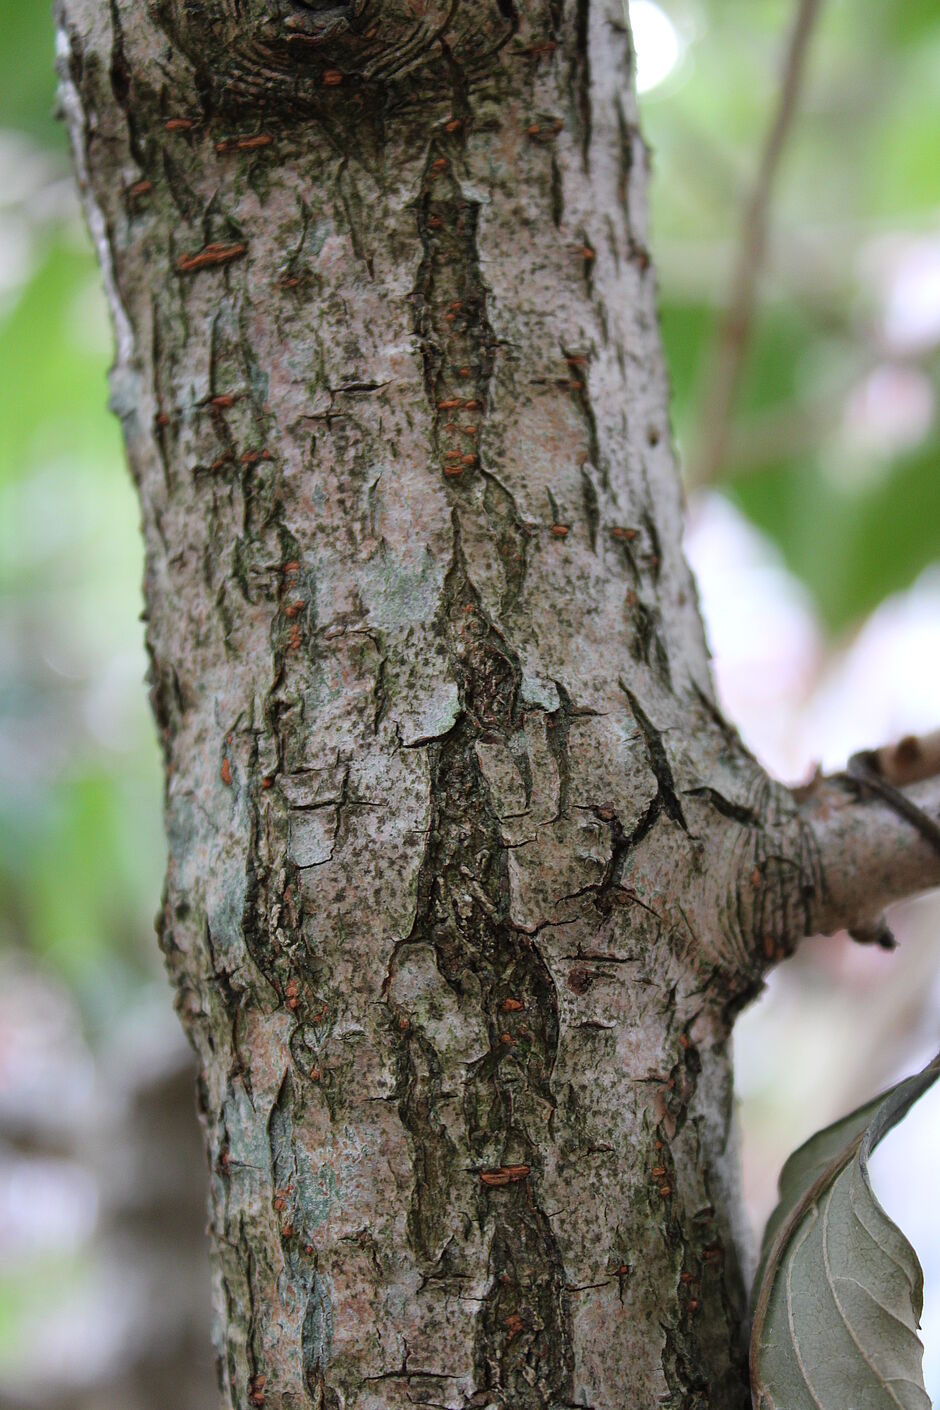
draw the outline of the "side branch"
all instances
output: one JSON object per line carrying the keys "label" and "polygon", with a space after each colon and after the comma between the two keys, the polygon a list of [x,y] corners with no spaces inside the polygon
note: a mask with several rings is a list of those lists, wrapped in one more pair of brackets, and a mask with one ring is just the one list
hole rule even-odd
{"label": "side branch", "polygon": [[721,965],[736,973],[750,994],[754,980],[790,954],[805,936],[845,929],[859,942],[891,948],[895,944],[884,920],[885,908],[940,885],[940,736],[939,732],[853,756],[844,772],[816,776],[808,786],[790,789],[763,779],[747,801],[730,799],[714,789],[697,789],[689,796],[717,811],[721,819],[715,829],[704,816],[693,821],[710,860],[702,875],[704,884],[692,900]]}
{"label": "side branch", "polygon": [[[846,773],[818,779],[809,789],[798,792],[798,825],[810,832],[818,852],[822,883],[814,908],[814,929],[825,934],[845,927],[861,940],[891,943],[881,916],[887,906],[940,885],[940,772],[922,773],[928,761],[937,764],[937,736],[921,741],[906,741],[892,749],[854,757]],[[801,936],[789,936],[785,939],[796,942]]]}

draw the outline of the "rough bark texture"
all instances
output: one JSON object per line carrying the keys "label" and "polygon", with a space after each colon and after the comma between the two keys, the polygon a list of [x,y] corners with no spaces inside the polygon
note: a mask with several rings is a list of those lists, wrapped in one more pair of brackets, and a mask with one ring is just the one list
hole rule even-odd
{"label": "rough bark texture", "polygon": [[646,158],[629,85],[630,42],[619,0],[370,1],[352,7],[253,0],[65,0],[60,8],[62,89],[90,221],[109,288],[119,353],[112,386],[143,508],[152,698],[166,753],[169,868],[161,934],[182,1017],[202,1062],[200,1097],[211,1167],[211,1229],[222,1403],[298,1407],[742,1407],[747,1401],[728,1027],[767,965],[813,925],[824,891],[815,839],[789,794],[764,778],[715,709],[693,587],[680,550],[680,507],[645,225]]}

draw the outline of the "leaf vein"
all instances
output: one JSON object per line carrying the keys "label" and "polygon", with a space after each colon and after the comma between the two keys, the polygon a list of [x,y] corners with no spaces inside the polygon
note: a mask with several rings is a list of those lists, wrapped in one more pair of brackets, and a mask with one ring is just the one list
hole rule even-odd
{"label": "leaf vein", "polygon": [[823,1259],[827,1282],[834,1302],[843,1323],[862,1359],[877,1382],[882,1385],[896,1406],[902,1407],[902,1403],[892,1389],[866,1351],[855,1330],[851,1324],[837,1293],[829,1255],[829,1214],[833,1197],[838,1184],[836,1180],[827,1192],[823,1207],[821,1230]]}

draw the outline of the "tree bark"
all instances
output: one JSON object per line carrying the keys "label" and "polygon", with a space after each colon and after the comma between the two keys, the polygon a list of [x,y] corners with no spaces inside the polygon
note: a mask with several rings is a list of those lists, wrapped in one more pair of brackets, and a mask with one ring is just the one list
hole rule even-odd
{"label": "tree bark", "polygon": [[[89,219],[110,296],[118,352],[111,389],[142,501],[153,703],[165,751],[169,864],[160,933],[183,1021],[201,1059],[200,1101],[211,1168],[210,1225],[222,1403],[236,1407],[744,1407],[748,1398],[729,1028],[768,966],[836,909],[827,900],[819,816],[762,774],[716,709],[692,581],[680,551],[681,512],[645,222],[647,162],[629,82],[630,41],[619,0],[361,0],[333,7],[282,0],[61,0],[61,88]],[[848,810],[870,805],[832,783]]]}

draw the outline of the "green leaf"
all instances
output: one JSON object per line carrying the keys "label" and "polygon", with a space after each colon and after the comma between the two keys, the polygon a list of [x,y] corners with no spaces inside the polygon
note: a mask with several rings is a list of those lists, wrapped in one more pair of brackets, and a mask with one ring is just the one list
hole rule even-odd
{"label": "green leaf", "polygon": [[[85,457],[108,472],[122,459],[117,421],[106,413],[108,392],[107,373],[111,350],[99,280],[91,251],[84,243],[78,248],[65,228],[49,231],[39,244],[35,269],[11,306],[0,313],[0,384],[3,388],[3,415],[0,419],[0,484],[31,475],[38,465],[60,458]],[[95,336],[99,320],[104,326],[104,339]]]}
{"label": "green leaf", "polygon": [[849,630],[891,593],[906,590],[940,554],[940,444],[935,434],[919,447],[897,458],[868,485],[838,484],[817,460],[809,457],[802,463],[792,460],[730,481],[724,488],[748,518],[779,546],[789,567],[810,589],[826,626],[835,634]]}
{"label": "green leaf", "polygon": [[881,0],[876,9],[879,34],[890,42],[894,40],[905,43],[920,43],[940,30],[940,17],[935,0],[907,0],[900,6],[893,0]]}
{"label": "green leaf", "polygon": [[913,1249],[879,1204],[871,1187],[867,1167],[871,1152],[940,1074],[940,1056],[920,1072],[813,1137],[787,1160],[780,1179],[780,1201],[768,1223],[755,1286],[756,1302],[750,1350],[754,1410],[891,1410],[930,1410],[921,1367],[923,1348],[917,1336],[923,1297],[923,1275]]}
{"label": "green leaf", "polygon": [[29,132],[51,147],[62,149],[65,144],[64,131],[54,118],[55,78],[54,68],[55,58],[54,33],[51,5],[44,3],[24,3],[20,0],[0,0],[0,32],[4,36],[0,48],[0,125]]}

